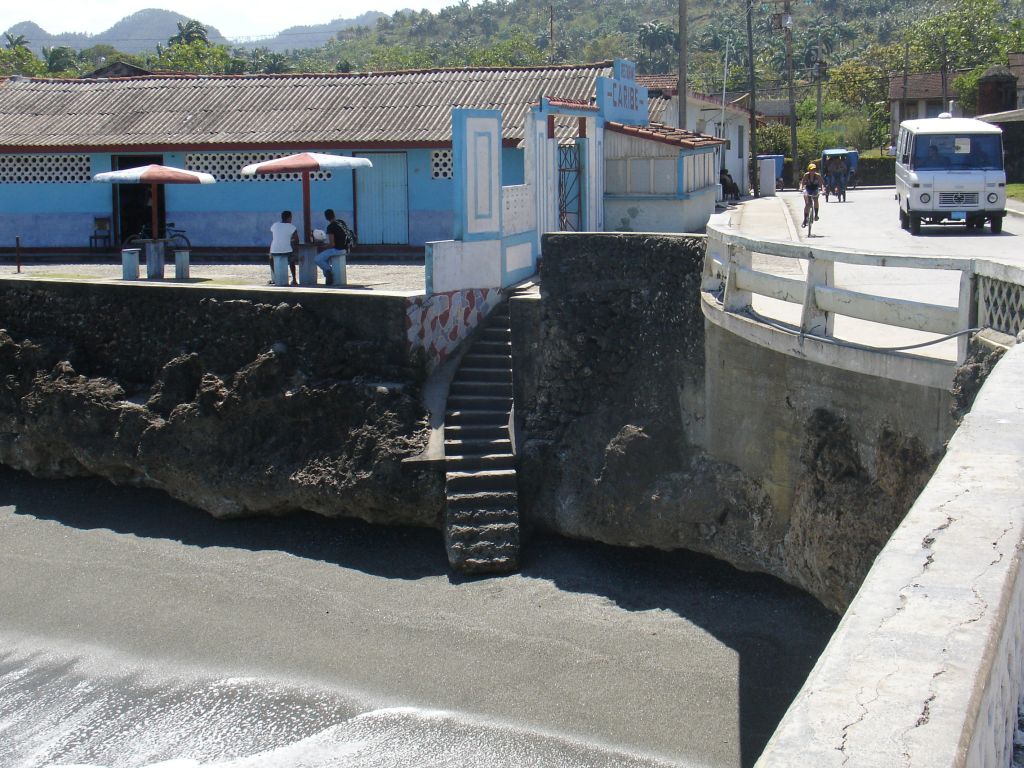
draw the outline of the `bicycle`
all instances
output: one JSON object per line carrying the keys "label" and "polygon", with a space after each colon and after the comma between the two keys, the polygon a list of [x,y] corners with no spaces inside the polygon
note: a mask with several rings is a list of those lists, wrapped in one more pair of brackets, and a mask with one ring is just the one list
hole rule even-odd
{"label": "bicycle", "polygon": [[804,213],[806,218],[807,238],[812,236],[813,223],[817,217],[817,211],[816,204],[820,191],[816,191],[812,194],[804,190],[803,195],[805,208]]}
{"label": "bicycle", "polygon": [[[165,227],[164,236],[166,247],[172,250],[191,250],[191,243],[184,229],[176,228],[173,222],[168,222]],[[152,239],[149,232],[148,226],[143,225],[139,232],[128,237],[123,243],[127,246],[138,245],[143,241],[147,241]]]}

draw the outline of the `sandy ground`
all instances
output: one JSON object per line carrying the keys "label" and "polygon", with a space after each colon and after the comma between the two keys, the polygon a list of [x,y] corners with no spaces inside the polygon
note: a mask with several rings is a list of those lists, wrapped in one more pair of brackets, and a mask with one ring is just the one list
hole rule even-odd
{"label": "sandy ground", "polygon": [[98,480],[43,481],[0,467],[0,633],[31,638],[42,647],[94,648],[142,663],[335,687],[379,706],[413,706],[455,711],[693,765],[751,766],[834,629],[837,619],[808,597],[768,577],[741,573],[710,559],[690,554],[618,549],[551,538],[528,540],[522,573],[500,578],[458,579],[448,573],[441,534],[430,530],[388,529],[311,517],[218,521],[154,491],[118,488]]}

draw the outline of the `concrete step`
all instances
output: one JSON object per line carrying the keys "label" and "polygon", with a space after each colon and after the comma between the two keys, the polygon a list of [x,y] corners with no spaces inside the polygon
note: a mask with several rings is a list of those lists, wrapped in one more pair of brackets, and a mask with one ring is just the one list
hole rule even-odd
{"label": "concrete step", "polygon": [[511,342],[511,329],[506,325],[488,325],[480,334],[476,343],[483,341]]}
{"label": "concrete step", "polygon": [[486,558],[469,557],[458,564],[457,569],[463,574],[486,574],[511,573],[519,569],[518,552],[513,556],[506,556]]}
{"label": "concrete step", "polygon": [[490,454],[512,454],[511,440],[506,436],[505,437],[489,438],[445,439],[445,453],[449,456],[460,456]]}
{"label": "concrete step", "polygon": [[452,524],[447,527],[447,534],[449,542],[461,542],[469,547],[481,543],[518,543],[519,537],[519,526],[516,521],[509,522],[498,522],[479,525],[466,525]]}
{"label": "concrete step", "polygon": [[491,541],[486,539],[474,541],[447,540],[449,559],[454,556],[456,561],[471,558],[477,558],[490,560],[495,558],[517,556],[519,548],[518,538],[514,541]]}
{"label": "concrete step", "polygon": [[450,393],[447,402],[448,408],[452,410],[475,410],[492,411],[503,410],[507,413],[512,405],[512,398],[511,393],[505,396],[499,395],[483,395]]}
{"label": "concrete step", "polygon": [[493,454],[461,455],[446,455],[446,468],[450,471],[465,471],[477,469],[513,468],[516,464],[516,457],[510,453],[495,453]]}
{"label": "concrete step", "polygon": [[493,512],[505,514],[510,510],[516,510],[518,495],[516,491],[511,489],[502,489],[500,490],[485,490],[473,492],[454,492],[449,490],[446,501],[449,512],[456,510],[477,513]]}
{"label": "concrete step", "polygon": [[510,351],[501,354],[477,352],[474,346],[462,359],[460,365],[471,368],[498,368],[507,371],[511,370],[512,357]]}
{"label": "concrete step", "polygon": [[468,354],[511,354],[511,342],[510,338],[506,340],[498,340],[480,339],[473,343]]}
{"label": "concrete step", "polygon": [[490,509],[465,509],[457,508],[453,509],[449,507],[446,512],[447,525],[477,526],[495,524],[503,524],[513,522],[518,524],[518,513],[514,508]]}
{"label": "concrete step", "polygon": [[453,382],[467,381],[488,381],[506,383],[512,384],[512,372],[510,368],[495,367],[487,368],[485,367],[479,368],[462,365],[458,370],[454,378]]}
{"label": "concrete step", "polygon": [[481,426],[489,428],[507,427],[510,412],[506,409],[456,408],[446,412],[446,427],[475,426]]}
{"label": "concrete step", "polygon": [[485,395],[508,397],[512,397],[512,385],[511,381],[485,381],[463,380],[457,379],[451,383],[450,394]]}
{"label": "concrete step", "polygon": [[457,441],[464,440],[487,440],[485,441],[508,439],[507,421],[496,425],[492,424],[445,424],[445,439]]}
{"label": "concrete step", "polygon": [[468,471],[455,470],[446,472],[446,493],[467,493],[493,490],[502,491],[513,491],[517,489],[517,474],[515,469],[508,468]]}

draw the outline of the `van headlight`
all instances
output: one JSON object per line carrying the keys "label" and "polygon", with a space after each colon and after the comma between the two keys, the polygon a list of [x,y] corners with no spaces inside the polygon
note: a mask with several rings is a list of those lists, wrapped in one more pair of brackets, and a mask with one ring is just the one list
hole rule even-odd
{"label": "van headlight", "polygon": [[922,193],[920,196],[920,201],[922,204],[926,204],[930,202],[931,197],[929,193]]}
{"label": "van headlight", "polygon": [[992,192],[987,195],[987,199],[989,203],[993,204],[998,201],[999,197],[997,193]]}

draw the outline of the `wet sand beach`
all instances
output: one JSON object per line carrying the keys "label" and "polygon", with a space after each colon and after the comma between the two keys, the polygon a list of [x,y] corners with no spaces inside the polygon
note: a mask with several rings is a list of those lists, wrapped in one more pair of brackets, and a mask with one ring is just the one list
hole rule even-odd
{"label": "wet sand beach", "polygon": [[[521,573],[501,578],[461,579],[449,574],[439,531],[383,528],[310,516],[219,521],[154,491],[115,487],[101,480],[43,481],[0,467],[0,727],[8,736],[0,751],[0,764],[20,767],[66,763],[137,766],[174,758],[198,761],[194,765],[510,765],[634,765],[751,766],[838,622],[809,596],[764,575],[746,574],[699,555],[613,548],[550,537],[528,539]],[[296,747],[328,755],[323,763],[287,757]],[[110,745],[148,744],[144,752]]]}

